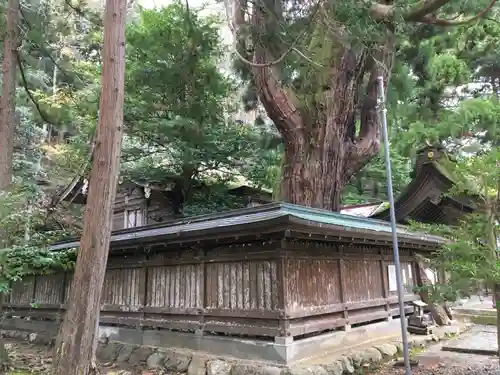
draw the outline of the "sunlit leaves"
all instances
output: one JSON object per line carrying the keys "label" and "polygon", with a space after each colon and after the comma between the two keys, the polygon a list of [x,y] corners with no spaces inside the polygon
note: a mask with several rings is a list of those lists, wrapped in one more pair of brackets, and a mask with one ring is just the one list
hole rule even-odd
{"label": "sunlit leaves", "polygon": [[452,85],[456,86],[467,82],[471,74],[466,62],[457,58],[455,55],[449,54],[439,54],[431,60],[429,68],[430,78],[439,84],[445,86]]}

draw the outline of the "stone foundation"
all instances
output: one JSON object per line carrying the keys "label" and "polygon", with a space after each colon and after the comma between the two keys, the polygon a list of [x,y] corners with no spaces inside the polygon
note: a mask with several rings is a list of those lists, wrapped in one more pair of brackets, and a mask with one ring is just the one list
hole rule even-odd
{"label": "stone foundation", "polygon": [[[322,355],[305,359],[289,365],[252,360],[245,360],[228,356],[221,357],[201,351],[181,349],[170,349],[149,345],[140,345],[115,341],[102,333],[98,352],[98,359],[103,362],[126,362],[132,365],[142,365],[152,369],[162,368],[168,371],[173,371],[190,375],[303,375],[307,374],[326,375],[333,375],[352,374],[359,368],[392,360],[399,356],[402,350],[402,343],[396,339],[388,339],[384,342],[379,340],[371,345],[344,347],[344,350],[326,353]],[[454,336],[470,328],[469,324],[437,328],[435,335],[423,336],[410,335],[409,342],[411,347],[424,348],[434,342]],[[34,342],[46,342],[49,336],[33,333],[14,331],[3,331],[4,336],[27,340]],[[112,327],[102,327],[101,333]],[[320,344],[317,348],[319,354],[322,349]]]}
{"label": "stone foundation", "polygon": [[[233,358],[243,360],[266,362],[282,365],[288,365],[313,358],[319,358],[344,349],[375,342],[397,340],[400,335],[400,322],[398,318],[358,327],[353,327],[348,330],[338,330],[307,338],[297,339],[280,338],[280,340],[268,341],[251,338],[224,336],[215,336],[166,330],[152,330],[107,326],[101,326],[99,332],[100,342],[117,342],[138,347],[178,348],[195,352],[202,352],[212,356]],[[44,338],[55,338],[58,332],[58,324],[52,321],[44,321],[17,319],[6,319],[1,323],[5,330],[35,333]]]}

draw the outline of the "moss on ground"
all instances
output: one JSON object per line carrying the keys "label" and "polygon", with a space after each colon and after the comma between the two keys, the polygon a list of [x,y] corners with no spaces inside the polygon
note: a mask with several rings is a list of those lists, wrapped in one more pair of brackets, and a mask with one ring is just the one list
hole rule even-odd
{"label": "moss on ground", "polygon": [[488,325],[495,326],[497,325],[497,321],[496,317],[492,316],[481,316],[477,315],[479,316],[472,316],[471,318],[471,322],[480,325]]}

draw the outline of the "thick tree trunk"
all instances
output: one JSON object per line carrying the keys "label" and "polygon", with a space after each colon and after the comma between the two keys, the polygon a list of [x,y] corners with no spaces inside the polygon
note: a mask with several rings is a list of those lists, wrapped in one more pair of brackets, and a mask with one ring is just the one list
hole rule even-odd
{"label": "thick tree trunk", "polygon": [[285,150],[285,161],[282,172],[282,180],[280,190],[282,200],[290,203],[335,211],[340,210],[342,192],[348,181],[345,171],[347,160],[344,141],[336,137],[327,144],[324,148],[308,149],[308,145],[300,144],[288,145]]}
{"label": "thick tree trunk", "polygon": [[429,293],[425,288],[432,285],[431,281],[430,281],[425,272],[425,268],[422,262],[417,262],[417,282],[418,286],[423,288],[420,292],[420,299],[427,304],[430,311],[436,323],[441,326],[450,324],[450,320],[444,308],[438,304],[431,300]]}
{"label": "thick tree trunk", "polygon": [[100,110],[88,197],[84,219],[84,228],[77,260],[67,312],[59,334],[58,345],[55,356],[53,375],[86,375],[92,372],[96,338],[96,330],[100,307],[100,301],[108,257],[112,218],[112,206],[114,201],[118,178],[122,135],[124,89],[125,33],[126,0],[107,0],[104,22],[103,70],[101,80],[102,86],[100,104]]}
{"label": "thick tree trunk", "polygon": [[0,102],[0,190],[5,190],[12,184],[12,165],[15,119],[16,80],[17,64],[17,50],[19,43],[19,0],[9,0],[7,14],[7,30],[5,35],[2,74],[2,96]]}
{"label": "thick tree trunk", "polygon": [[[0,334],[0,373],[3,373],[8,370],[10,364],[10,360],[9,355],[5,347],[5,344],[3,338]],[[4,316],[3,311],[3,307],[5,300],[5,295],[2,293],[0,293],[0,321],[3,321]]]}
{"label": "thick tree trunk", "polygon": [[[17,49],[19,42],[19,0],[8,0],[6,18],[7,29],[4,38],[4,47],[2,73],[2,95],[0,99],[0,191],[5,191],[11,186],[13,174],[13,153],[14,131],[16,122],[15,115],[16,106],[15,102],[16,98]],[[5,371],[8,367],[10,361],[2,338],[0,338],[0,371]],[[3,308],[5,296],[2,292],[0,295],[0,320],[3,320]],[[6,245],[1,240],[0,238],[0,245]]]}
{"label": "thick tree trunk", "polygon": [[[279,65],[272,49],[260,42],[256,43],[252,67],[260,100],[282,136],[285,146],[284,162],[280,190],[282,200],[296,204],[336,211],[340,210],[342,190],[356,172],[365,166],[367,162],[380,151],[380,124],[377,106],[377,77],[382,76],[386,82],[389,78],[394,54],[393,34],[387,28],[387,38],[377,46],[351,46],[342,39],[349,39],[342,28],[333,32],[323,25],[332,23],[331,19],[320,20],[315,20],[316,29],[312,36],[309,48],[319,56],[330,56],[321,62],[324,66],[306,69],[298,88],[286,87],[280,81]],[[252,21],[254,28],[264,30],[269,27],[269,16],[264,8],[255,6]],[[320,12],[326,16],[334,13],[326,2]],[[241,17],[235,17],[236,24],[242,24]],[[355,122],[359,117],[359,132]]]}

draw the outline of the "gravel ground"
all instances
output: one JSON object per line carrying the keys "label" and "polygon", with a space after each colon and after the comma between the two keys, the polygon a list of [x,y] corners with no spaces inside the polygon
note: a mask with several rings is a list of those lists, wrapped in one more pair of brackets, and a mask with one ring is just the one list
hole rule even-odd
{"label": "gravel ground", "polygon": [[[435,345],[425,352],[420,354],[415,357],[419,362],[419,366],[411,370],[413,375],[500,375],[499,357],[497,357],[441,351],[441,345]],[[374,375],[405,375],[404,369],[391,366],[379,369],[373,372]]]}

